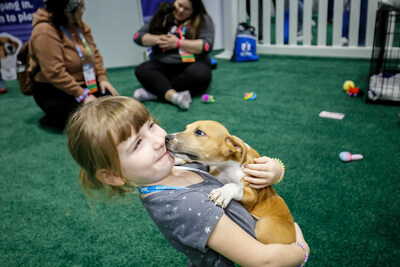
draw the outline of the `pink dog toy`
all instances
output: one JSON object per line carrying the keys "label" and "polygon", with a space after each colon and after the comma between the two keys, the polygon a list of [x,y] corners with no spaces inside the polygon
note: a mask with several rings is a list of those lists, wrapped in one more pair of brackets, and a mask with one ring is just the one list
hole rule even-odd
{"label": "pink dog toy", "polygon": [[354,160],[359,160],[363,159],[363,155],[359,154],[352,154],[348,152],[342,152],[339,154],[339,158],[344,162],[348,162]]}
{"label": "pink dog toy", "polygon": [[214,97],[213,96],[208,94],[204,94],[203,96],[202,94],[202,101],[206,103],[214,103],[215,101]]}

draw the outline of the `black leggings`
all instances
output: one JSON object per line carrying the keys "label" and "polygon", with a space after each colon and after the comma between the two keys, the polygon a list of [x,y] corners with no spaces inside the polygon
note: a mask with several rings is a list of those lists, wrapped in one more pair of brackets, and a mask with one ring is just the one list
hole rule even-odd
{"label": "black leggings", "polygon": [[[38,106],[46,113],[47,117],[51,124],[58,128],[63,129],[69,117],[81,104],[76,101],[74,96],[70,95],[55,87],[49,83],[43,83],[33,82],[33,96]],[[92,95],[98,97],[103,96],[100,89],[98,84],[98,91]],[[109,91],[106,91],[105,95],[110,95]]]}
{"label": "black leggings", "polygon": [[211,71],[211,66],[205,62],[197,61],[194,63],[170,64],[164,64],[157,61],[147,61],[136,67],[135,74],[137,78],[144,88],[155,95],[157,95],[159,99],[164,99],[165,93],[170,89],[174,89],[179,92],[189,90],[192,96],[200,95],[207,89],[211,81],[212,76]]}

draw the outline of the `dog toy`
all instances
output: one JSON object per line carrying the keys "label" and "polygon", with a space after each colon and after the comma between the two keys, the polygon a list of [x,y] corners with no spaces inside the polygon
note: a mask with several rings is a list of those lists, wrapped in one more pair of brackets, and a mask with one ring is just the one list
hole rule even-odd
{"label": "dog toy", "polygon": [[202,94],[202,98],[201,96],[203,102],[208,103],[214,103],[215,101],[214,97],[213,96],[208,94],[204,94],[203,96]]}
{"label": "dog toy", "polygon": [[8,91],[4,85],[1,79],[0,81],[0,94],[2,94],[8,92]]}
{"label": "dog toy", "polygon": [[255,100],[257,98],[257,94],[252,92],[248,93],[245,93],[244,98],[244,100]]}
{"label": "dog toy", "polygon": [[348,95],[351,96],[357,97],[358,96],[362,96],[363,91],[358,88],[360,87],[355,87],[355,86],[354,82],[350,80],[346,80],[343,85],[343,90],[345,90]]}
{"label": "dog toy", "polygon": [[350,89],[355,87],[355,83],[354,82],[350,80],[346,80],[343,85],[343,88],[346,92],[350,90]]}
{"label": "dog toy", "polygon": [[348,162],[354,160],[359,160],[363,159],[363,155],[359,154],[352,154],[348,152],[344,152],[346,151],[339,153],[339,158],[344,162]]}

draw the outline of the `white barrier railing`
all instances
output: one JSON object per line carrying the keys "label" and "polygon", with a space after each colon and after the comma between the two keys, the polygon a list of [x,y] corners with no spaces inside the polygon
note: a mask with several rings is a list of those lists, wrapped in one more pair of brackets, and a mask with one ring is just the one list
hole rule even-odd
{"label": "white barrier railing", "polygon": [[[368,0],[368,6],[366,24],[365,45],[359,46],[358,41],[361,0],[351,0],[350,5],[349,28],[348,42],[347,46],[342,46],[342,33],[343,15],[345,0],[334,0],[331,44],[327,44],[327,29],[328,0],[303,0],[303,17],[302,26],[303,36],[301,44],[297,41],[298,23],[298,0],[289,0],[289,31],[287,45],[284,41],[284,17],[285,9],[284,4],[285,0],[276,0],[276,5],[275,10],[272,0],[262,0],[262,32],[263,40],[257,44],[257,54],[264,54],[310,56],[333,57],[364,58],[371,58],[374,34],[374,30],[376,14],[378,7],[378,0]],[[223,0],[224,47],[224,51],[216,56],[218,58],[230,58],[234,48],[234,42],[237,24],[246,21],[247,16],[246,11],[246,0]],[[259,21],[259,0],[250,0],[250,24],[258,29]],[[316,44],[312,44],[312,15],[313,5],[318,5],[317,18],[317,37]],[[275,42],[271,42],[271,32],[275,31]],[[271,19],[273,12],[275,15],[275,24],[271,23]]]}

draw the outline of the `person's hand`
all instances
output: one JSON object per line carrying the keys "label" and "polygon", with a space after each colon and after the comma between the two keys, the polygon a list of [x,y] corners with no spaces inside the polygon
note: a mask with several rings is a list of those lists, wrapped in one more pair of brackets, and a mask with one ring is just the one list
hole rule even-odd
{"label": "person's hand", "polygon": [[263,188],[272,184],[276,182],[280,178],[282,171],[282,166],[276,161],[268,157],[264,156],[262,157],[254,159],[255,164],[246,164],[243,169],[243,171],[246,175],[244,178],[245,181],[250,183],[249,186],[256,189]]}
{"label": "person's hand", "polygon": [[172,34],[167,34],[169,35],[160,35],[159,40],[159,47],[162,49],[168,50],[175,49],[177,48],[177,44],[178,38],[177,36]]}
{"label": "person's hand", "polygon": [[102,94],[105,94],[106,90],[110,92],[112,96],[117,96],[119,95],[115,88],[107,81],[102,81],[99,83]]}
{"label": "person's hand", "polygon": [[83,103],[86,104],[93,101],[97,99],[95,96],[90,94],[89,96],[88,94],[88,96]]}

